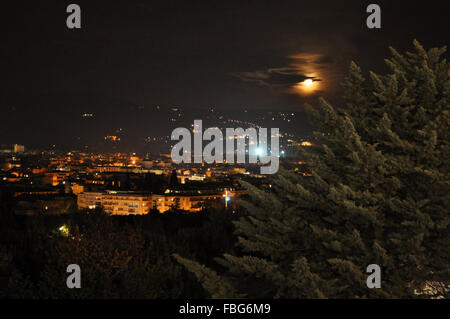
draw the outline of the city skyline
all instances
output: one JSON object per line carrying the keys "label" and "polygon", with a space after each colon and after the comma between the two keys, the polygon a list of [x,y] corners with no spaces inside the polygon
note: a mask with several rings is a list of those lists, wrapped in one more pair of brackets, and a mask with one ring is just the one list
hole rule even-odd
{"label": "city skyline", "polygon": [[[69,299],[114,299],[113,304],[125,309],[119,299],[139,299],[139,304],[168,318],[190,316],[218,318],[246,315],[276,318],[282,309],[301,314],[304,299],[313,299],[313,313],[343,304],[348,315],[348,303],[336,300],[353,299],[356,304],[368,299],[442,299],[450,297],[450,220],[449,216],[450,66],[447,48],[450,24],[448,2],[375,1],[229,0],[132,0],[51,0],[31,3],[16,2],[2,8],[2,31],[0,107],[0,299],[62,300],[63,310],[49,312],[62,316],[80,304],[69,304]],[[102,301],[98,310],[114,309]],[[14,301],[12,314],[21,308]]]}
{"label": "city skyline", "polygon": [[107,149],[100,147],[103,138],[118,135],[117,131],[126,128],[127,139],[122,137],[123,151],[150,151],[144,139],[171,135],[171,114],[159,118],[154,112],[157,106],[168,111],[175,106],[184,109],[183,117],[213,108],[231,120],[239,118],[243,109],[253,112],[296,112],[295,131],[289,132],[306,138],[311,131],[303,111],[304,102],[315,104],[319,95],[340,104],[341,82],[348,69],[350,61],[354,60],[366,70],[382,71],[386,69],[379,57],[388,56],[388,46],[393,45],[400,50],[410,49],[412,39],[416,37],[426,46],[439,45],[448,24],[444,11],[437,2],[433,7],[408,4],[408,14],[402,14],[403,4],[381,1],[383,29],[368,29],[365,23],[367,2],[351,1],[344,4],[327,1],[316,2],[286,1],[279,3],[264,1],[230,2],[213,4],[203,1],[191,3],[172,1],[157,4],[144,2],[79,2],[82,20],[81,29],[68,29],[66,25],[66,7],[70,2],[49,2],[42,4],[13,5],[7,9],[3,74],[7,79],[1,101],[0,144],[23,144],[33,148],[84,149],[89,148],[100,151]]}

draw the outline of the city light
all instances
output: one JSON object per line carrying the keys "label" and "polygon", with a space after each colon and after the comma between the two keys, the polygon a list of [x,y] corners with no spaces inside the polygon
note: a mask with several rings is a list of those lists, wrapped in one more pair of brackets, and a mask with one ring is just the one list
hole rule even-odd
{"label": "city light", "polygon": [[263,148],[259,147],[256,149],[256,155],[261,156],[264,154]]}
{"label": "city light", "polygon": [[67,237],[69,234],[69,227],[68,229],[67,225],[63,224],[65,225],[60,226],[58,229],[63,236]]}

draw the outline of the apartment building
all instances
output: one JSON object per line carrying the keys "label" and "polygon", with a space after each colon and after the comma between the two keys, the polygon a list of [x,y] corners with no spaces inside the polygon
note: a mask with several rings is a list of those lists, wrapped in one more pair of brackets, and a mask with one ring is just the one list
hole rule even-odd
{"label": "apartment building", "polygon": [[108,191],[102,194],[101,199],[102,199],[101,203],[104,210],[107,213],[115,215],[128,215],[133,214],[140,215],[147,214],[152,207],[152,195],[143,193],[124,192]]}
{"label": "apartment building", "polygon": [[78,208],[83,209],[94,209],[97,207],[101,207],[102,205],[102,197],[103,193],[101,192],[82,192],[77,194],[77,204]]}
{"label": "apartment building", "polygon": [[97,207],[102,207],[106,213],[117,215],[126,215],[133,214],[140,215],[147,214],[151,209],[155,209],[162,213],[167,211],[173,208],[193,212],[201,211],[207,201],[219,201],[224,199],[222,194],[199,195],[179,194],[168,194],[160,195],[142,192],[120,191],[106,191],[104,192],[82,192],[76,195],[78,198],[77,203],[79,209],[93,209]]}

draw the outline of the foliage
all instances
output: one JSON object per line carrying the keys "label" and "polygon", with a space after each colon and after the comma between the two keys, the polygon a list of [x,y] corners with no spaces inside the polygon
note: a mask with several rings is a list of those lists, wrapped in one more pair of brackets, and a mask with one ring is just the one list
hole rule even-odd
{"label": "foliage", "polygon": [[[198,214],[181,214],[176,212],[165,214],[152,214],[141,216],[109,216],[98,210],[97,212],[76,212],[70,215],[52,216],[16,216],[2,212],[2,227],[7,220],[11,232],[2,232],[0,244],[0,298],[179,298],[187,296],[195,298],[205,297],[205,292],[193,275],[188,272],[172,258],[172,254],[179,253],[207,263],[211,256],[234,251],[231,233],[232,229],[230,215],[220,211],[211,211]],[[66,271],[68,264],[78,264],[81,269],[81,289],[67,289],[66,280],[69,275]]]}
{"label": "foliage", "polygon": [[[429,282],[440,283],[447,288],[450,281],[449,180],[449,104],[450,82],[449,63],[442,57],[446,48],[434,48],[427,51],[415,40],[415,52],[403,55],[392,49],[392,57],[385,61],[392,71],[386,75],[371,73],[369,82],[355,63],[351,63],[349,74],[344,83],[345,103],[335,108],[322,98],[318,107],[307,107],[317,131],[314,147],[301,149],[300,154],[310,167],[312,176],[307,177],[283,170],[274,177],[272,192],[267,192],[244,182],[252,199],[242,203],[249,215],[234,222],[243,254],[234,256],[227,253],[217,261],[226,269],[219,278],[214,274],[216,283],[228,282],[234,285],[226,289],[233,295],[237,292],[252,298],[392,298],[417,297]],[[368,289],[366,267],[371,264],[379,264],[382,271],[382,289]],[[198,262],[178,260],[195,274],[207,272]],[[198,277],[211,296],[222,287],[212,287],[210,280]],[[437,292],[443,297],[449,290],[441,289]]]}

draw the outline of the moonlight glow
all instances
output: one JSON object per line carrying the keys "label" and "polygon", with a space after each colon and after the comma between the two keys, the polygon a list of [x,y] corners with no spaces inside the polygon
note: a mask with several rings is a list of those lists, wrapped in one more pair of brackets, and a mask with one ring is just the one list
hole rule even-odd
{"label": "moonlight glow", "polygon": [[300,82],[294,87],[297,92],[303,95],[308,95],[314,93],[318,88],[318,84],[319,82],[312,80],[314,79],[309,78],[305,80],[301,82]]}

